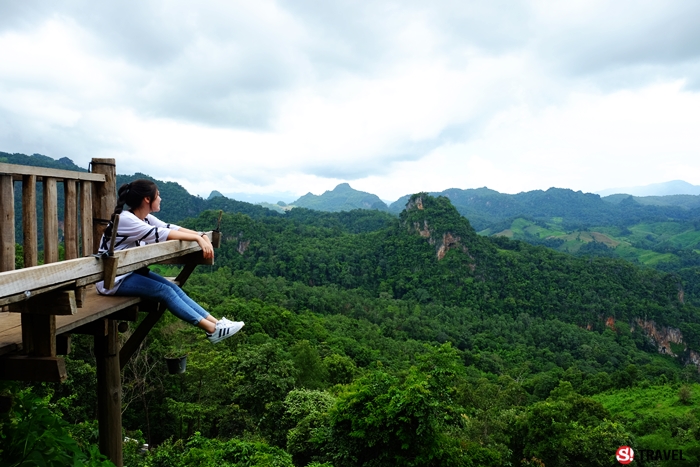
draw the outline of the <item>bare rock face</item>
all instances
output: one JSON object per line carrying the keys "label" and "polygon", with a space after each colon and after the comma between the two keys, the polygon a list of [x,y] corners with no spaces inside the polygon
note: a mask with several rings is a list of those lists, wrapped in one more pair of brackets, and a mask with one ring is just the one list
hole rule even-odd
{"label": "bare rock face", "polygon": [[406,208],[406,210],[416,209],[420,210],[424,210],[422,197],[418,196],[420,197],[416,197],[407,203]]}
{"label": "bare rock face", "polygon": [[466,247],[459,244],[460,237],[454,236],[449,232],[444,234],[441,242],[438,246],[437,251],[437,259],[439,260],[443,259],[445,255],[450,249],[456,248],[460,248],[465,252],[467,251]]}
{"label": "bare rock face", "polygon": [[665,327],[657,327],[654,321],[648,321],[637,318],[636,323],[645,330],[648,335],[652,338],[657,345],[658,352],[674,356],[678,356],[672,351],[670,344],[683,345],[684,349],[687,348],[683,340],[682,332],[677,328]]}
{"label": "bare rock face", "polygon": [[237,248],[238,253],[243,255],[248,248],[250,244],[250,240],[245,240],[247,241],[240,241]]}
{"label": "bare rock face", "polygon": [[434,239],[432,242],[431,233],[431,232],[429,228],[427,220],[424,220],[423,226],[422,229],[419,222],[415,222],[413,223],[414,227],[421,237],[430,239],[429,242],[434,245]]}
{"label": "bare rock face", "polygon": [[[459,248],[464,252],[467,253],[468,249],[464,246],[460,244],[460,237],[449,232],[443,233],[441,238],[432,231],[427,220],[424,220],[422,225],[418,222],[413,222],[413,227],[418,234],[422,237],[428,239],[428,243],[436,246],[436,256],[438,261],[443,259],[448,251],[452,249]],[[421,208],[415,207],[421,210],[422,206],[421,204]]]}

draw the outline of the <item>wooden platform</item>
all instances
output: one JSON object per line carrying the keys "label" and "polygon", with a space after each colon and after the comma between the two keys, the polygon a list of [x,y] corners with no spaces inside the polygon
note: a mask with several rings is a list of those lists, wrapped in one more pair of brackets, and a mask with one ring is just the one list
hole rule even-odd
{"label": "wooden platform", "polygon": [[[80,326],[108,316],[115,312],[137,304],[143,301],[138,297],[105,296],[98,294],[93,286],[88,287],[83,308],[78,308],[77,314],[65,316],[56,316],[56,335],[67,333]],[[21,313],[0,313],[0,356],[23,349],[22,348]]]}

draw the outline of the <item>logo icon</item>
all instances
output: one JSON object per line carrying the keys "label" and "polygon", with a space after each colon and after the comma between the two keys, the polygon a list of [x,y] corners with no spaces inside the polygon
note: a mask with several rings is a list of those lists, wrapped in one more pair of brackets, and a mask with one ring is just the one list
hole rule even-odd
{"label": "logo icon", "polygon": [[621,464],[629,464],[633,461],[634,457],[634,452],[632,448],[628,446],[621,446],[616,452],[616,457],[617,461]]}

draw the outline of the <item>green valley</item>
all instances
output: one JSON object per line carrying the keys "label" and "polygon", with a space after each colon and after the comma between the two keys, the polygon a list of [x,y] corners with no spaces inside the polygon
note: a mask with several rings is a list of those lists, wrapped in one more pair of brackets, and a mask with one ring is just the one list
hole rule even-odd
{"label": "green valley", "polygon": [[[515,207],[506,195],[481,191],[483,206],[500,207],[503,217],[489,221],[486,210],[477,216],[478,232],[450,198],[420,193],[406,198],[397,216],[376,209],[325,212],[297,207],[283,214],[218,196],[206,201],[189,195],[179,185],[162,182],[163,217],[198,231],[214,228],[221,209],[223,241],[214,266],[200,266],[185,287],[190,296],[215,315],[245,321],[246,325],[235,337],[213,347],[198,330],[167,313],[123,372],[122,408],[125,433],[125,466],[292,466],[307,467],[404,466],[611,466],[619,446],[631,446],[635,451],[680,450],[687,462],[635,459],[635,466],[697,465],[700,460],[700,307],[700,270],[693,262],[697,243],[693,220],[628,217],[631,223],[584,223],[542,199],[560,195],[595,205],[601,198],[558,192],[527,195]],[[69,378],[64,384],[1,384],[0,391],[16,401],[10,411],[0,415],[0,449],[16,466],[28,444],[34,456],[50,460],[60,446],[82,465],[109,465],[96,453],[94,352],[91,339],[76,335],[67,361]],[[187,355],[187,372],[175,376],[166,373],[164,357],[175,349]],[[151,266],[166,277],[177,274],[177,266]],[[510,215],[527,203],[540,214]]]}

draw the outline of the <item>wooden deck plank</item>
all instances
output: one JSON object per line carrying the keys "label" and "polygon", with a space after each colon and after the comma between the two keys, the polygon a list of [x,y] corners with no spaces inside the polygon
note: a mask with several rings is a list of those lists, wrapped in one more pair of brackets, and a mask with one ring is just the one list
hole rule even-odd
{"label": "wooden deck plank", "polygon": [[[142,299],[138,297],[104,296],[99,295],[94,288],[90,287],[86,294],[86,298],[83,308],[79,308],[76,315],[56,316],[56,334],[67,333],[80,326],[110,315],[115,312],[139,303]],[[0,355],[2,355],[22,349],[21,315],[17,313],[0,313]]]}

